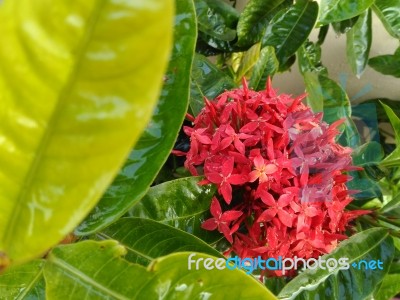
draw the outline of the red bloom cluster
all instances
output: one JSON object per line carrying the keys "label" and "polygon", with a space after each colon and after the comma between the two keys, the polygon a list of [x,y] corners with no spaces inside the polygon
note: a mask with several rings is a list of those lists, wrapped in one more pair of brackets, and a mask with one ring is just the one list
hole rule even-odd
{"label": "red bloom cluster", "polygon": [[193,175],[204,174],[203,184],[214,183],[218,188],[219,198],[214,197],[211,206],[212,218],[205,221],[202,225],[203,229],[220,231],[232,245],[231,250],[241,257],[286,257],[315,258],[334,249],[338,241],[346,238],[344,232],[349,221],[368,211],[343,211],[352,199],[345,183],[351,178],[343,172],[356,169],[351,164],[351,149],[336,144],[335,139],[340,132],[337,128],[343,121],[329,125],[322,121],[322,113],[313,114],[312,110],[301,102],[304,96],[293,99],[288,95],[278,95],[272,90],[268,81],[266,90],[258,92],[248,89],[245,80],[242,88],[224,92],[213,101],[205,100],[206,105],[197,117],[192,119],[194,127],[184,127],[184,131],[190,138],[190,150],[180,155],[186,155],[185,165]]}

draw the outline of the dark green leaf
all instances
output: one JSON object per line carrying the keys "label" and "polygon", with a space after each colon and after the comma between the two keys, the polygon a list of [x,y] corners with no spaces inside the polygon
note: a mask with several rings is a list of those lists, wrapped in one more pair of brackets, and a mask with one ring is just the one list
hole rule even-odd
{"label": "dark green leaf", "polygon": [[211,185],[199,186],[200,177],[189,177],[171,181],[152,187],[144,198],[130,210],[129,215],[134,217],[149,218],[175,227],[192,234],[204,240],[209,243],[217,241],[221,236],[215,232],[211,232],[200,228],[202,222],[210,216],[209,211],[211,199],[215,192],[215,187]]}
{"label": "dark green leaf", "polygon": [[373,7],[374,11],[381,21],[385,27],[389,34],[398,39],[400,39],[400,21],[399,23],[400,15],[400,0],[375,0]]}
{"label": "dark green leaf", "polygon": [[143,197],[170,153],[179,131],[188,106],[189,92],[189,80],[196,36],[195,11],[191,0],[178,0],[176,5],[175,28],[175,44],[166,75],[164,85],[159,102],[153,114],[151,122],[139,140],[134,149],[129,156],[124,166],[97,206],[75,232],[79,235],[84,235],[92,233],[103,228],[123,215],[132,205]]}
{"label": "dark green leaf", "polygon": [[300,72],[304,75],[304,73],[309,72],[313,72],[317,74],[321,74],[327,76],[328,74],[327,68],[323,66],[321,62],[321,48],[320,44],[307,41],[297,50],[298,63]]}
{"label": "dark green leaf", "polygon": [[324,42],[329,30],[329,25],[325,25],[319,28],[321,29],[319,30],[317,43],[320,45],[324,44],[322,43]]}
{"label": "dark green leaf", "polygon": [[48,256],[48,260],[45,266],[44,271],[46,282],[46,296],[48,300],[73,299],[129,299],[133,300],[174,299],[178,300],[189,299],[222,299],[229,294],[231,300],[252,299],[258,299],[273,300],[277,298],[258,281],[242,271],[225,269],[221,270],[216,269],[208,270],[204,268],[203,263],[205,259],[215,260],[217,258],[196,252],[194,259],[201,259],[198,270],[194,264],[188,270],[188,262],[189,252],[177,253],[156,259],[147,268],[125,261],[122,257],[126,252],[125,248],[114,241],[109,240],[100,242],[87,241],[55,248]]}
{"label": "dark green leaf", "polygon": [[348,61],[353,73],[359,78],[363,72],[367,64],[372,40],[372,23],[371,10],[369,9],[362,14],[361,14],[356,23],[351,30],[347,32],[347,57]]}
{"label": "dark green leaf", "polygon": [[213,48],[222,52],[229,53],[231,53],[237,51],[242,51],[246,49],[237,48],[234,42],[228,41],[224,41],[202,32],[199,32],[198,35],[201,40],[212,48]]}
{"label": "dark green leaf", "polygon": [[380,287],[374,294],[374,300],[386,300],[394,298],[399,292],[400,294],[400,274],[387,274],[384,278]]}
{"label": "dark green leaf", "polygon": [[45,299],[45,284],[43,276],[43,269],[44,261],[40,260],[34,260],[30,262],[22,265],[9,267],[5,272],[0,274],[0,298],[3,299],[33,300],[35,299],[40,300]]}
{"label": "dark green leaf", "polygon": [[364,144],[357,148],[353,150],[352,156],[353,160],[353,164],[357,166],[362,166],[373,165],[379,163],[382,159],[384,155],[384,153],[382,147],[379,143],[373,141]]}
{"label": "dark green leaf", "polygon": [[96,238],[103,239],[112,239],[116,240],[126,248],[128,252],[125,257],[128,261],[144,265],[148,265],[153,259],[176,252],[188,251],[204,253],[219,257],[223,257],[219,252],[200,239],[188,233],[170,226],[155,221],[150,219],[136,218],[123,218],[100,232],[96,233]]}
{"label": "dark green leaf", "polygon": [[393,76],[397,78],[400,78],[400,48],[399,48],[394,55],[383,55],[374,57],[369,59],[368,64],[371,67],[377,71],[385,75],[388,75]]}
{"label": "dark green leaf", "polygon": [[263,47],[267,45],[274,46],[276,50],[276,55],[281,65],[292,56],[308,37],[316,22],[318,14],[318,2],[302,0],[296,2],[296,4],[287,9],[278,12],[271,21],[266,31],[262,44]]}
{"label": "dark green leaf", "polygon": [[385,110],[384,109],[379,102],[383,103],[391,107],[391,108],[394,112],[396,115],[400,115],[400,101],[398,100],[393,100],[385,98],[379,98],[377,99],[372,99],[364,101],[363,103],[372,103],[376,105],[377,117],[377,119],[381,122],[390,122]]}
{"label": "dark green leaf", "polygon": [[270,46],[266,46],[261,50],[259,59],[254,66],[249,83],[249,87],[256,90],[260,90],[265,89],[266,82],[268,77],[272,77],[278,70],[279,66],[279,63],[276,57],[274,48]]}
{"label": "dark green leaf", "polygon": [[232,78],[231,78],[220,70],[205,57],[199,54],[195,54],[192,67],[191,78],[190,103],[190,107],[194,115],[197,115],[204,106],[204,98],[213,99],[225,90],[233,88],[235,84]]}
{"label": "dark green leaf", "polygon": [[[393,241],[386,229],[378,228],[374,228],[359,233],[342,242],[332,253],[322,256],[322,259],[327,260],[330,258],[334,258],[338,260],[341,258],[348,258],[349,269],[339,270],[319,269],[309,269],[300,274],[285,286],[278,296],[279,299],[337,299],[344,300],[365,299],[373,294],[375,290],[384,277],[388,270],[393,257],[394,251]],[[359,264],[361,260],[370,261],[379,259],[383,264],[383,270],[378,269],[366,269],[363,263]],[[356,267],[351,266],[355,263]],[[361,269],[357,268],[362,265]]]}
{"label": "dark green leaf", "polygon": [[325,25],[330,23],[339,22],[345,20],[350,19],[361,14],[373,4],[374,0],[360,0],[356,1],[340,0],[321,0],[320,10],[319,23]]}
{"label": "dark green leaf", "polygon": [[194,0],[196,11],[198,26],[198,30],[211,36],[223,41],[233,41],[236,37],[236,32],[235,28],[238,22],[239,14],[236,9],[231,6],[223,1],[219,0]]}
{"label": "dark green leaf", "polygon": [[238,42],[236,43],[240,46],[250,46],[254,44],[259,42],[264,34],[268,24],[277,11],[278,11],[286,6],[283,0],[250,0],[246,5],[244,9],[239,18],[239,21],[237,27]]}

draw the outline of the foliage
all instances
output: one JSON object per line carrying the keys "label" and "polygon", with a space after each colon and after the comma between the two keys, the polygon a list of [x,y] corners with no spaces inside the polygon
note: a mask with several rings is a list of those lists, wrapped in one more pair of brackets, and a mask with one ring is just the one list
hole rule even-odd
{"label": "foliage", "polygon": [[[348,64],[355,76],[361,77],[369,66],[386,76],[400,77],[400,50],[370,58],[370,49],[373,41],[372,18],[375,14],[393,39],[400,39],[400,0],[297,0],[249,0],[241,12],[235,8],[236,1],[213,0],[83,1],[49,1],[6,0],[0,3],[1,32],[0,57],[0,299],[221,299],[227,295],[232,299],[388,299],[400,293],[400,102],[382,97],[354,107],[342,86],[331,78],[321,59],[328,29],[346,35]],[[203,264],[198,270],[188,269],[188,256],[192,252],[205,261],[236,254],[239,250],[230,248],[232,233],[243,234],[256,221],[229,206],[242,202],[241,186],[229,191],[230,198],[221,208],[216,200],[229,183],[207,181],[196,164],[188,173],[181,157],[169,154],[187,154],[190,148],[202,144],[203,161],[207,158],[208,148],[219,140],[213,136],[193,135],[190,140],[182,131],[183,124],[190,131],[194,121],[216,105],[212,101],[227,90],[252,89],[262,94],[270,91],[264,84],[276,74],[288,71],[296,61],[304,81],[307,105],[327,123],[338,127],[335,143],[352,148],[353,165],[363,168],[348,168],[353,180],[347,183],[347,189],[354,191],[352,203],[342,217],[360,215],[360,211],[370,211],[351,222],[344,236],[334,233],[331,241],[346,240],[328,245],[333,250],[320,259],[347,257],[351,265],[347,270],[309,269],[278,278],[267,278],[255,270],[253,277],[242,270],[207,270]],[[229,162],[242,159],[240,149],[234,153],[228,147],[241,147],[239,138],[222,149],[214,149]],[[277,234],[265,233],[270,247],[293,222],[275,223]],[[359,269],[353,266],[361,261],[380,259],[384,269]],[[244,225],[213,233],[202,228],[218,228],[240,216]],[[235,107],[234,113],[220,112],[215,119],[225,119],[246,113]],[[225,163],[220,174],[214,170],[214,176],[236,176]],[[278,202],[273,217],[286,219]],[[308,234],[303,239],[316,244],[319,239]],[[339,210],[333,207],[328,219],[336,218]],[[313,41],[310,34],[319,29],[318,39]],[[255,185],[255,179],[247,184],[249,194]],[[370,129],[371,136],[367,138],[360,129]],[[381,127],[384,122],[391,125],[389,132]],[[273,198],[265,195],[269,206]],[[263,164],[258,157],[256,169]],[[234,102],[226,98],[226,107]],[[253,117],[248,111],[243,119]]]}

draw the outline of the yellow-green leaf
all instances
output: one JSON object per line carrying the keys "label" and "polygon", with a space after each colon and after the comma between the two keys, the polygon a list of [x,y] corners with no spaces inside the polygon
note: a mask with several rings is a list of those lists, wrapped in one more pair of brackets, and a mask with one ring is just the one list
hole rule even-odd
{"label": "yellow-green leaf", "polygon": [[41,254],[59,241],[78,224],[93,207],[111,181],[149,120],[160,90],[163,73],[166,67],[172,39],[173,0],[123,1],[87,0],[74,1],[7,0],[0,8],[0,18],[2,22],[0,29],[0,189],[0,252],[13,262],[22,262]]}

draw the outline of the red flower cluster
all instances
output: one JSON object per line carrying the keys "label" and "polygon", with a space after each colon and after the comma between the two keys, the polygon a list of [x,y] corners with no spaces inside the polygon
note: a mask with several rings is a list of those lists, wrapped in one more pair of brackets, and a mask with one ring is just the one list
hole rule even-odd
{"label": "red flower cluster", "polygon": [[184,131],[190,138],[190,150],[180,155],[186,155],[185,165],[193,175],[204,174],[203,184],[214,183],[217,187],[220,198],[214,197],[211,206],[212,218],[205,221],[202,225],[203,229],[220,231],[232,245],[231,250],[241,257],[286,257],[315,258],[334,249],[339,241],[346,238],[344,232],[349,221],[368,211],[343,211],[352,199],[345,183],[351,178],[343,172],[356,169],[351,164],[351,149],[341,146],[334,141],[339,132],[337,128],[343,121],[329,125],[322,121],[322,113],[313,114],[312,110],[301,102],[304,96],[293,99],[288,95],[276,95],[268,80],[266,90],[258,92],[248,89],[245,80],[242,88],[224,92],[213,101],[205,100],[206,105],[196,118],[192,118],[193,127],[184,127]]}

